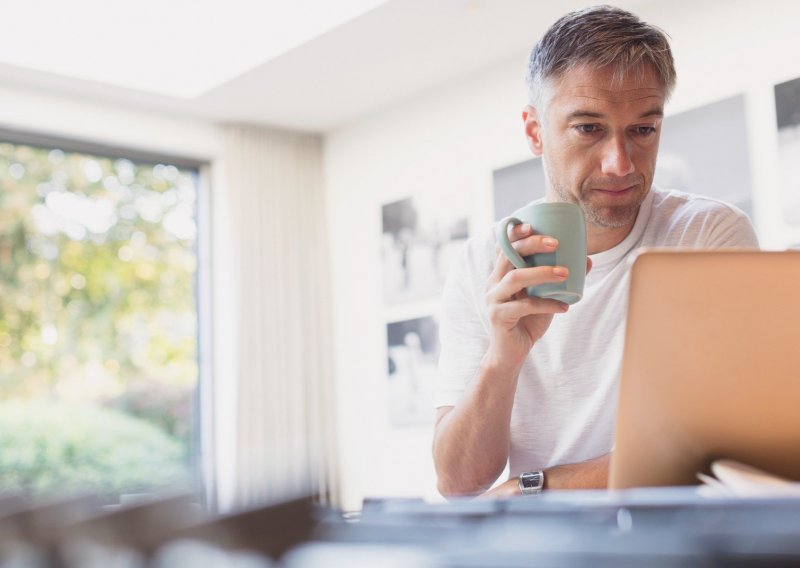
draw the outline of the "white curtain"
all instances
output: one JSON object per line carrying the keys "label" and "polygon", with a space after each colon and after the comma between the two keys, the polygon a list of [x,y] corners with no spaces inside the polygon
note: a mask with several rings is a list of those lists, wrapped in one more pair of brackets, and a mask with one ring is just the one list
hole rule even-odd
{"label": "white curtain", "polygon": [[218,239],[214,246],[214,281],[221,285],[214,295],[215,348],[220,350],[214,365],[215,426],[216,500],[221,511],[244,507],[313,491],[332,501],[337,501],[335,418],[327,246],[321,162],[321,141],[319,137],[249,126],[224,126],[223,163],[212,189],[211,221]]}

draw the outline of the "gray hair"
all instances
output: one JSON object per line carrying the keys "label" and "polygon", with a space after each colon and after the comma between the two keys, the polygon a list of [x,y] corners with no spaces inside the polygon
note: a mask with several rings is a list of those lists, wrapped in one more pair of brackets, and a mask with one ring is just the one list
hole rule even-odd
{"label": "gray hair", "polygon": [[542,92],[548,80],[562,77],[577,66],[588,65],[597,68],[610,67],[614,70],[612,80],[619,82],[631,71],[641,71],[646,64],[652,67],[666,91],[666,99],[670,96],[676,81],[676,73],[667,35],[658,27],[645,23],[633,14],[615,7],[605,5],[588,8],[565,15],[552,25],[531,52],[526,77],[530,105],[536,106],[541,103]]}

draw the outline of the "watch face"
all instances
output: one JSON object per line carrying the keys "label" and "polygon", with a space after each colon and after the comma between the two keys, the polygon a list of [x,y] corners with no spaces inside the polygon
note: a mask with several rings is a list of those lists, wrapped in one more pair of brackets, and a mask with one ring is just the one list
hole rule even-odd
{"label": "watch face", "polygon": [[527,473],[523,473],[520,477],[521,482],[523,487],[527,489],[536,489],[541,488],[542,482],[542,475],[538,472],[529,472]]}

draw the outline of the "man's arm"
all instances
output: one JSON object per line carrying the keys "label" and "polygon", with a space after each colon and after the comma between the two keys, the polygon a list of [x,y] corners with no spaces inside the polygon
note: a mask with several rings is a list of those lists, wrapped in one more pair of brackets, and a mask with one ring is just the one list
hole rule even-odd
{"label": "man's arm", "polygon": [[[547,490],[570,489],[606,489],[608,484],[609,463],[611,454],[609,453],[580,463],[561,465],[544,470],[545,482],[543,489]],[[522,495],[519,489],[519,478],[514,477],[485,493],[482,497],[491,498],[505,498]]]}
{"label": "man's arm", "polygon": [[[440,492],[445,496],[474,495],[483,492],[497,479],[507,463],[510,441],[510,422],[518,376],[526,357],[535,343],[547,330],[554,314],[566,312],[567,304],[553,300],[527,297],[526,287],[547,282],[560,282],[567,278],[566,268],[558,267],[538,267],[515,270],[503,253],[498,253],[495,267],[488,281],[486,299],[490,323],[490,343],[473,380],[462,398],[455,406],[439,408],[433,443],[433,454]],[[554,251],[558,243],[541,235],[534,235],[529,224],[512,227],[510,240],[521,255]]]}
{"label": "man's arm", "polygon": [[484,363],[463,399],[454,407],[444,407],[437,409],[433,448],[438,490],[445,496],[475,495],[484,492],[502,472],[507,462],[510,442],[510,421],[518,371],[494,367],[484,359]]}

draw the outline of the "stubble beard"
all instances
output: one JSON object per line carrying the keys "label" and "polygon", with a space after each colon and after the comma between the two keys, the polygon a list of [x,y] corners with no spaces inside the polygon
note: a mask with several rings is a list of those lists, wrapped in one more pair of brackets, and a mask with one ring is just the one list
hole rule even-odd
{"label": "stubble beard", "polygon": [[631,185],[637,185],[638,193],[633,201],[629,203],[616,205],[600,205],[591,200],[592,190],[582,188],[576,195],[567,188],[551,178],[551,186],[561,200],[574,203],[580,206],[583,211],[586,222],[602,228],[614,229],[627,226],[634,222],[641,206],[645,199],[648,192],[646,188],[644,178],[640,176]]}

